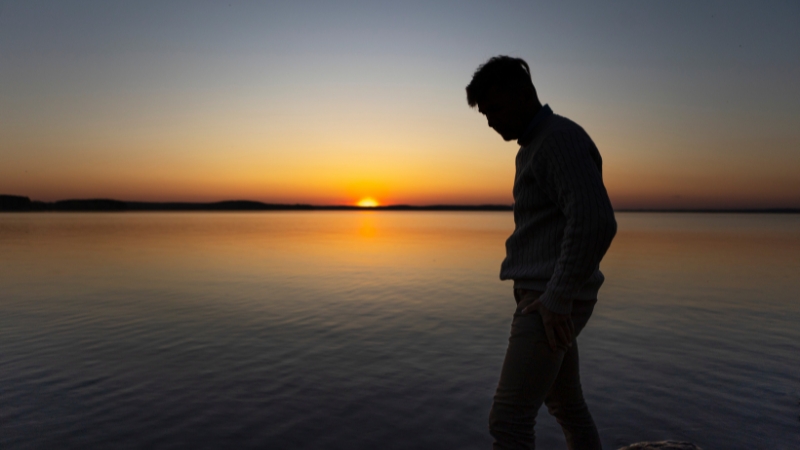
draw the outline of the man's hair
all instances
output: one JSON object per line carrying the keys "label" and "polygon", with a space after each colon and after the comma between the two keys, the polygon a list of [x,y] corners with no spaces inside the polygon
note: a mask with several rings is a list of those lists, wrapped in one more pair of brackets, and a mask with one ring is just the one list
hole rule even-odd
{"label": "man's hair", "polygon": [[532,93],[534,98],[537,98],[536,90],[531,80],[529,66],[523,59],[502,55],[490,58],[486,63],[479,66],[475,72],[470,83],[466,88],[468,104],[473,108],[493,86],[515,93],[523,94]]}

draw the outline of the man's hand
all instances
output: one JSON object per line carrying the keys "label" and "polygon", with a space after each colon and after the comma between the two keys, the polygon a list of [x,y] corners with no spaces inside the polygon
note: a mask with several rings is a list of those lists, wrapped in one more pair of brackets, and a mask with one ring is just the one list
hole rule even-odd
{"label": "man's hand", "polygon": [[537,298],[533,303],[522,310],[523,315],[538,310],[542,318],[549,344],[552,350],[555,351],[560,347],[567,348],[571,347],[574,337],[574,327],[570,314],[558,314],[548,310]]}

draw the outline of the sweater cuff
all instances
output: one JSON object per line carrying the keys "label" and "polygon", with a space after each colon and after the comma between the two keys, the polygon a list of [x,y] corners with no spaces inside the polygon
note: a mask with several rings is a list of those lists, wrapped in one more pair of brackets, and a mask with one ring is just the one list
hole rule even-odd
{"label": "sweater cuff", "polygon": [[538,300],[551,312],[559,314],[571,314],[573,301],[570,299],[563,299],[558,297],[551,291],[546,291]]}

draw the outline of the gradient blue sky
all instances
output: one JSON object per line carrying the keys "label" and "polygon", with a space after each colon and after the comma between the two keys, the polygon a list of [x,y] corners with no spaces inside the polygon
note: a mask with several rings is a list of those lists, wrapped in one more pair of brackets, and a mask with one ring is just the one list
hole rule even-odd
{"label": "gradient blue sky", "polygon": [[465,102],[464,89],[476,67],[494,54],[509,54],[527,59],[542,102],[582,125],[594,139],[604,157],[606,184],[615,207],[800,207],[800,2],[557,2],[279,2],[3,1],[0,8],[0,192],[42,199],[105,197],[135,200],[215,200],[241,198],[278,202],[351,203],[369,195],[382,203],[510,203],[516,145],[502,141]]}

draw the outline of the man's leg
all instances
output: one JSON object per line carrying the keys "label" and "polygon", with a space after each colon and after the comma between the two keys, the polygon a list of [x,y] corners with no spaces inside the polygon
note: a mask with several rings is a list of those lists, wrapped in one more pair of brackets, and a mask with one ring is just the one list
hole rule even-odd
{"label": "man's leg", "polygon": [[534,449],[534,428],[536,415],[557,375],[564,355],[564,350],[552,351],[549,346],[541,317],[538,312],[522,315],[521,311],[542,294],[538,292],[514,290],[517,307],[513,317],[510,336],[504,362],[489,419],[490,432],[495,440],[493,449],[500,450]]}
{"label": "man's leg", "polygon": [[[558,376],[565,354],[564,350],[552,351],[549,346],[539,312],[521,315],[522,309],[532,303],[542,293],[516,290],[515,295],[517,306],[512,323],[508,347],[492,408],[489,422],[490,432],[495,439],[493,449],[498,450],[523,449],[535,449],[534,427],[537,412]],[[586,317],[574,317],[576,336],[587,322],[592,310],[590,308]]]}
{"label": "man's leg", "polygon": [[[593,450],[602,448],[596,427],[583,397],[580,379],[578,347],[577,340],[562,359],[560,370],[544,400],[551,415],[555,417],[563,430],[569,449],[588,449]],[[573,304],[572,318],[575,326],[576,334],[581,330],[588,320],[594,306],[595,301],[585,301],[575,300]]]}

